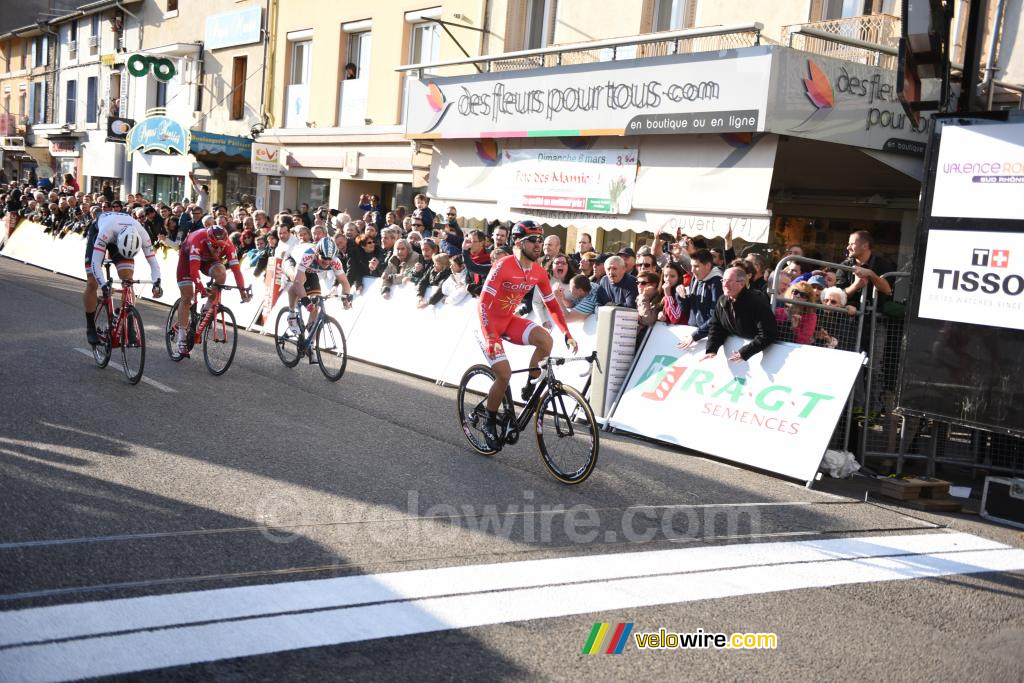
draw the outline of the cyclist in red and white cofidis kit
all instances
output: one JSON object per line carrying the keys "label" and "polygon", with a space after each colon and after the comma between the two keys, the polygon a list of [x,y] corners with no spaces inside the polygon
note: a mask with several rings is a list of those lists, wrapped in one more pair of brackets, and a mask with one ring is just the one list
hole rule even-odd
{"label": "cyclist in red and white cofidis kit", "polygon": [[189,323],[190,302],[193,296],[193,286],[205,297],[207,292],[200,279],[200,274],[212,277],[217,284],[223,284],[226,278],[226,271],[222,261],[226,260],[234,275],[243,303],[249,301],[251,296],[245,289],[243,277],[235,249],[229,238],[225,228],[217,226],[191,232],[180,248],[177,269],[177,282],[181,295],[181,304],[178,311],[177,340],[179,354],[183,357],[188,356],[188,346],[186,340]]}
{"label": "cyclist in red and white cofidis kit", "polygon": [[[568,329],[563,312],[553,295],[547,274],[538,261],[542,253],[543,230],[532,221],[520,221],[514,227],[510,237],[515,253],[496,262],[485,281],[478,306],[480,325],[478,332],[481,345],[496,377],[486,400],[487,418],[480,429],[492,449],[498,445],[497,412],[511,377],[511,368],[505,356],[502,340],[535,347],[529,366],[534,368],[551,353],[553,341],[547,330],[531,321],[514,315],[524,296],[535,287],[539,287],[544,302],[555,322],[564,334],[566,346],[575,354],[578,348]],[[533,392],[533,383],[540,375],[540,370],[530,372],[527,384],[523,391],[523,400],[528,400]]]}

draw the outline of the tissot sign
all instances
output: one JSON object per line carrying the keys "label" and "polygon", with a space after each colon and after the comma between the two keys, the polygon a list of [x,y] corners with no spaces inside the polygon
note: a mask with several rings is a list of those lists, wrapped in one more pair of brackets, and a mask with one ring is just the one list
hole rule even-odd
{"label": "tissot sign", "polygon": [[766,48],[748,48],[731,53],[727,60],[712,53],[538,69],[473,76],[411,80],[408,100],[407,131],[408,137],[447,138],[671,134],[715,132],[755,132],[764,130],[764,117],[772,55]]}
{"label": "tissot sign", "polygon": [[929,230],[919,309],[919,317],[1014,329],[1024,329],[1024,233],[939,230]]}

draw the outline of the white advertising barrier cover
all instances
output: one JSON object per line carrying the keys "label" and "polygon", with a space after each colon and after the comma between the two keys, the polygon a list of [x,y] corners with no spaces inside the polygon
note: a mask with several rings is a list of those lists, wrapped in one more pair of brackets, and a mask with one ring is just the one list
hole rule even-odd
{"label": "white advertising barrier cover", "polygon": [[767,47],[752,47],[729,51],[618,61],[612,66],[603,62],[568,66],[421,80],[409,79],[405,135],[418,138],[474,138],[542,136],[646,135],[659,134],[748,132],[763,131],[772,57]]}
{"label": "white advertising barrier cover", "polygon": [[502,164],[505,172],[505,184],[509,205],[515,207],[539,209],[578,211],[586,213],[626,214],[630,212],[637,171],[637,149],[561,150],[527,149],[506,151]]}
{"label": "white advertising barrier cover", "polygon": [[918,316],[926,318],[1014,329],[1024,329],[1024,233],[938,230],[929,230]]}
{"label": "white advertising barrier cover", "polygon": [[[327,300],[327,313],[338,320],[344,332],[349,356],[418,376],[457,385],[466,369],[485,360],[475,334],[478,324],[477,299],[470,297],[455,305],[445,304],[418,309],[416,288],[412,285],[393,286],[389,300],[382,298],[379,278],[365,278],[362,293],[355,297],[351,310],[344,310],[338,299]],[[570,330],[579,345],[578,357],[584,357],[594,350],[596,343],[596,316],[590,316],[586,321],[570,324]],[[574,363],[555,370],[558,378],[582,391],[587,378],[581,375],[588,369],[586,363]],[[506,354],[513,369],[526,368],[533,348],[505,343]],[[286,306],[287,297],[282,293],[268,317],[262,332],[273,336],[277,313]],[[562,335],[557,330],[552,333],[554,343],[553,356],[569,356]],[[518,397],[526,375],[516,374],[510,384],[514,397]]]}
{"label": "white advertising barrier cover", "polygon": [[972,126],[943,125],[941,131],[938,166],[936,170],[931,212],[931,216],[1020,220],[1024,203],[1024,124],[1000,124]]}
{"label": "white advertising barrier cover", "polygon": [[715,358],[704,361],[705,343],[681,352],[676,344],[695,328],[658,323],[651,333],[610,422],[611,426],[804,481],[813,479],[861,365],[861,354],[788,343],[775,343],[746,362],[731,363],[726,359],[747,341],[731,336]]}

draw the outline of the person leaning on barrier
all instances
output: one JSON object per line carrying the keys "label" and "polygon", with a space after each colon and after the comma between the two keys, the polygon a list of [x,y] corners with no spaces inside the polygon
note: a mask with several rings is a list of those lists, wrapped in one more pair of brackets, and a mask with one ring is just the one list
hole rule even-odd
{"label": "person leaning on barrier", "polygon": [[850,234],[847,250],[849,255],[844,265],[854,266],[853,271],[844,270],[837,275],[837,285],[847,293],[847,300],[850,305],[859,307],[863,291],[870,283],[883,298],[891,296],[893,283],[880,275],[896,271],[895,265],[883,257],[873,252],[872,237],[868,231],[862,230]]}
{"label": "person leaning on barrier", "polygon": [[767,347],[778,338],[777,325],[768,299],[746,288],[747,274],[742,268],[730,267],[725,273],[722,282],[725,295],[719,298],[711,323],[707,340],[706,353],[702,360],[713,358],[724,344],[728,336],[735,335],[752,340],[728,357],[728,361],[733,362],[745,361]]}
{"label": "person leaning on barrier", "polygon": [[[450,258],[447,254],[437,253],[432,258],[433,267],[428,270],[417,286],[418,297],[417,308],[422,308],[439,303],[445,297],[442,285],[451,275]],[[428,300],[425,295],[429,287],[436,287],[435,291]]]}
{"label": "person leaning on barrier", "polygon": [[816,344],[824,347],[853,352],[855,344],[857,309],[847,305],[846,293],[838,287],[827,287],[821,291],[821,303],[832,308],[820,310],[818,314],[818,328],[815,333]]}
{"label": "person leaning on barrier", "polygon": [[[817,324],[817,313],[815,308],[792,302],[787,302],[784,306],[775,309],[774,314],[778,326],[779,340],[794,342],[800,344],[809,344],[814,341]],[[817,304],[818,299],[817,292],[807,281],[793,283],[787,291],[786,298],[796,301],[804,301]]]}
{"label": "person leaning on barrier", "polygon": [[631,308],[635,308],[638,292],[636,278],[627,272],[625,260],[617,255],[608,258],[603,267],[607,273],[597,285],[597,301],[600,306],[609,304]]}
{"label": "person leaning on barrier", "polygon": [[385,299],[390,297],[392,286],[401,284],[416,273],[416,265],[420,263],[420,255],[413,250],[407,239],[399,239],[395,242],[393,254],[388,258],[387,266],[382,277],[382,295]]}
{"label": "person leaning on barrier", "polygon": [[692,255],[693,279],[687,298],[687,308],[689,312],[688,325],[697,329],[694,333],[683,338],[677,346],[682,349],[688,348],[707,336],[718,299],[723,295],[722,271],[713,264],[713,257],[707,249],[700,249]]}
{"label": "person leaning on barrier", "polygon": [[440,252],[437,243],[432,239],[423,239],[420,244],[420,261],[414,266],[413,273],[403,280],[403,284],[410,282],[418,287],[421,280],[429,274],[433,260],[433,256]]}

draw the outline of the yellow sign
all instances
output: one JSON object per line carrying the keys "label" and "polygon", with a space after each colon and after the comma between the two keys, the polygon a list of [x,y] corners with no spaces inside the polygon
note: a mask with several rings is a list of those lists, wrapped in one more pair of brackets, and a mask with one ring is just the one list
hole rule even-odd
{"label": "yellow sign", "polygon": [[112,53],[108,54],[101,55],[101,64],[108,66],[113,66],[116,62],[116,54]]}

